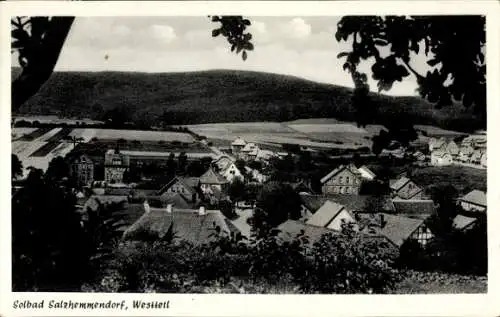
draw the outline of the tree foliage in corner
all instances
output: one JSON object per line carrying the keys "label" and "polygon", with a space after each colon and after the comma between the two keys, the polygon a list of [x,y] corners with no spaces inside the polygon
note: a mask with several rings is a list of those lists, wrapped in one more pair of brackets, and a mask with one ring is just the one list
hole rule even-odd
{"label": "tree foliage in corner", "polygon": [[[466,107],[473,107],[474,111],[485,118],[486,110],[485,16],[456,16],[345,16],[340,20],[335,36],[338,41],[352,41],[352,51],[339,53],[338,58],[346,58],[344,69],[357,74],[357,67],[362,60],[372,59],[376,60],[371,69],[373,79],[377,81],[379,91],[387,91],[391,89],[395,81],[401,81],[412,74],[417,78],[419,95],[438,106],[452,105],[452,101],[460,102]],[[425,74],[420,74],[412,66],[412,54],[419,54],[423,51],[427,59],[427,64],[432,68]]]}
{"label": "tree foliage in corner", "polygon": [[251,25],[250,20],[246,19],[241,16],[210,16],[212,22],[220,23],[220,27],[212,30],[212,36],[217,37],[220,35],[226,38],[228,43],[231,45],[231,52],[235,52],[237,54],[241,53],[242,59],[245,60],[247,59],[248,51],[252,51],[254,49],[254,45],[251,43],[252,35],[251,33],[247,32],[247,27]]}

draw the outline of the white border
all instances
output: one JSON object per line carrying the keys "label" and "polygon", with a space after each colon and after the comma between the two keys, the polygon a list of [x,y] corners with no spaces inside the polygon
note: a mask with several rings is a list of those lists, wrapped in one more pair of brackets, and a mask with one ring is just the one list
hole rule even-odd
{"label": "white border", "polygon": [[[499,89],[500,77],[499,5],[497,1],[387,1],[285,2],[279,1],[247,2],[242,1],[136,2],[71,2],[49,1],[0,2],[1,43],[0,112],[1,143],[7,164],[0,164],[2,188],[1,196],[5,206],[0,214],[0,247],[2,251],[0,277],[0,315],[51,316],[57,315],[72,316],[80,315],[103,316],[135,315],[158,316],[162,315],[177,316],[322,316],[404,316],[500,316],[499,271],[499,213],[496,207],[500,206],[498,184],[494,175],[500,175],[500,167],[494,164],[500,161],[500,155],[495,137],[500,136],[497,123],[500,107]],[[10,152],[10,88],[10,16],[23,15],[127,16],[205,16],[210,14],[241,14],[247,16],[318,16],[408,14],[419,15],[442,14],[482,14],[487,16],[488,135],[490,141],[488,145],[488,197],[489,213],[488,224],[489,254],[489,289],[486,295],[339,295],[176,295],[126,294],[44,293],[11,293],[10,227]],[[170,310],[89,311],[53,310],[12,310],[13,299],[54,300],[127,300],[131,307],[131,299],[170,300]]]}

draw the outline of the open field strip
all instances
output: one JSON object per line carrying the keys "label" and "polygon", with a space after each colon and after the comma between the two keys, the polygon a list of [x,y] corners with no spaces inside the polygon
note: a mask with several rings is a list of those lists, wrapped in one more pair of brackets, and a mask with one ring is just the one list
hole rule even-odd
{"label": "open field strip", "polygon": [[162,131],[125,130],[104,129],[85,128],[81,129],[74,129],[69,135],[71,136],[82,137],[86,143],[93,138],[115,140],[122,139],[126,140],[145,141],[160,141],[171,142],[175,141],[187,143],[194,143],[194,139],[190,134],[178,132]]}
{"label": "open field strip", "polygon": [[[123,154],[128,155],[132,157],[165,157],[166,160],[172,153],[177,157],[181,152],[167,152],[169,151],[161,152],[141,151],[121,150],[120,152]],[[191,158],[197,158],[210,157],[214,158],[217,157],[217,153],[207,152],[193,152],[185,151],[186,155]]]}
{"label": "open field strip", "polygon": [[55,128],[46,133],[38,138],[36,141],[41,141],[45,142],[49,141],[49,139],[56,135],[58,133],[63,129],[59,127],[60,128]]}
{"label": "open field strip", "polygon": [[37,130],[37,128],[23,127],[16,127],[11,129],[11,135],[12,139],[15,139],[21,137],[26,134],[29,134],[36,130]]}
{"label": "open field strip", "polygon": [[11,144],[12,154],[16,155],[21,159],[29,156],[34,152],[46,144],[46,142],[32,141],[13,141]]}

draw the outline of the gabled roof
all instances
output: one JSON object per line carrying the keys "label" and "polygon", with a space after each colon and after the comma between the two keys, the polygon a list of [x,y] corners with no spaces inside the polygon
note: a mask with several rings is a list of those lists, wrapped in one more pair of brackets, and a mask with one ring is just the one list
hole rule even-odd
{"label": "gabled roof", "polygon": [[407,183],[411,181],[410,179],[404,176],[401,177],[401,178],[395,181],[390,186],[390,188],[396,191],[397,191],[404,187]]}
{"label": "gabled roof", "polygon": [[245,146],[246,142],[240,137],[237,137],[232,143],[233,146]]}
{"label": "gabled roof", "polygon": [[442,150],[431,151],[431,156],[436,157],[442,158],[443,157],[447,155],[451,155],[448,151]]}
{"label": "gabled roof", "polygon": [[450,154],[454,155],[458,154],[459,150],[459,148],[457,144],[453,141],[451,141],[446,145],[448,146],[446,148],[448,152],[450,152]]}
{"label": "gabled roof", "polygon": [[456,229],[461,230],[465,229],[473,225],[477,220],[476,218],[469,217],[462,215],[457,215],[453,220],[452,226]]}
{"label": "gabled roof", "polygon": [[467,194],[459,199],[459,200],[477,205],[486,207],[487,205],[487,195],[485,192],[478,190],[473,190]]}
{"label": "gabled roof", "polygon": [[471,160],[480,160],[482,154],[479,150],[475,150],[472,154],[471,156]]}
{"label": "gabled roof", "polygon": [[376,177],[375,173],[369,169],[366,165],[364,165],[359,168],[358,169],[361,175],[362,176],[366,178],[373,179]]}
{"label": "gabled roof", "polygon": [[[359,195],[337,194],[329,194],[327,196],[329,201],[335,202],[339,204],[344,206],[348,211],[353,212],[358,212],[364,210],[368,200],[374,196],[366,195]],[[390,212],[394,212],[394,207],[391,200],[389,196],[385,196],[380,198],[383,199],[383,206],[384,211]]]}
{"label": "gabled roof", "polygon": [[222,176],[214,172],[212,168],[209,168],[200,178],[200,183],[205,184],[225,184],[229,182]]}
{"label": "gabled roof", "polygon": [[[161,196],[157,196],[158,201],[159,201],[162,207],[166,207],[170,203],[174,208],[183,209],[188,209],[192,207],[191,205],[184,196],[178,193],[165,192]],[[147,197],[148,201],[149,201],[154,197]]]}
{"label": "gabled roof", "polygon": [[417,229],[419,227],[424,223],[424,219],[413,218],[397,215],[384,214],[385,225],[382,227],[376,229],[381,234],[385,236],[393,243],[398,246],[401,246],[405,240],[411,236]]}
{"label": "gabled roof", "polygon": [[361,175],[360,173],[355,166],[351,165],[340,165],[325,176],[319,181],[323,184],[327,182],[330,179],[345,169],[347,169],[355,175],[361,177]]}
{"label": "gabled roof", "polygon": [[324,227],[328,225],[341,211],[345,209],[344,206],[331,201],[327,200],[314,214],[306,223],[309,225],[312,225]]}
{"label": "gabled roof", "polygon": [[434,213],[435,209],[433,200],[416,200],[411,199],[407,200],[403,199],[393,199],[392,202],[394,206],[396,213],[402,215],[409,217],[426,218]]}
{"label": "gabled roof", "polygon": [[256,144],[254,143],[249,143],[245,144],[245,145],[241,151],[244,152],[250,152],[258,148]]}
{"label": "gabled roof", "polygon": [[184,240],[196,244],[202,244],[216,238],[216,227],[220,228],[222,232],[229,234],[230,230],[227,225],[225,218],[218,210],[207,210],[204,215],[199,215],[198,210],[188,209],[179,209],[173,208],[170,214],[163,208],[151,208],[150,212],[145,214],[132,225],[129,229],[124,232],[124,238],[132,240],[139,239],[142,233],[161,239],[166,236],[169,232],[173,233],[175,240]]}
{"label": "gabled roof", "polygon": [[299,221],[293,220],[288,220],[283,223],[276,228],[281,232],[277,235],[283,239],[283,240],[288,241],[295,239],[299,234],[303,234],[309,238],[309,243],[311,246],[315,242],[319,240],[322,236],[326,234],[341,235],[341,232],[330,229],[320,226],[316,226],[304,223]]}
{"label": "gabled roof", "polygon": [[78,163],[93,164],[93,160],[89,156],[85,154],[81,154],[81,155],[76,156],[71,159],[71,162],[74,163]]}
{"label": "gabled roof", "polygon": [[174,177],[174,178],[161,188],[157,193],[160,195],[162,194],[175,184],[179,182],[180,183],[187,189],[193,192],[195,192],[199,182],[199,178],[195,177]]}

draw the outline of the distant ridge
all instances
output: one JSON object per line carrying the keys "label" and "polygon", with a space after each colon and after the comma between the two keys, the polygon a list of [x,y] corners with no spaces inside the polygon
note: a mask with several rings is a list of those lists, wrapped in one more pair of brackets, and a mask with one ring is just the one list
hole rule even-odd
{"label": "distant ridge", "polygon": [[[332,118],[343,121],[355,121],[355,112],[350,101],[352,89],[344,87],[315,82],[293,76],[247,71],[219,70],[211,70],[181,73],[88,72],[55,72],[41,89],[39,93],[26,102],[16,114],[74,116],[102,119],[109,110],[122,109],[134,121],[153,125],[162,121],[168,124],[195,124],[219,122],[279,121],[290,121],[313,118],[325,118],[324,123],[331,122]],[[394,97],[372,93],[372,99],[379,109],[373,123],[384,124],[396,120],[403,120],[418,124],[434,124],[444,128],[458,130],[483,128],[472,114],[461,107],[452,107],[437,109],[431,104],[418,97]],[[12,68],[12,77],[19,75],[20,68]]]}

